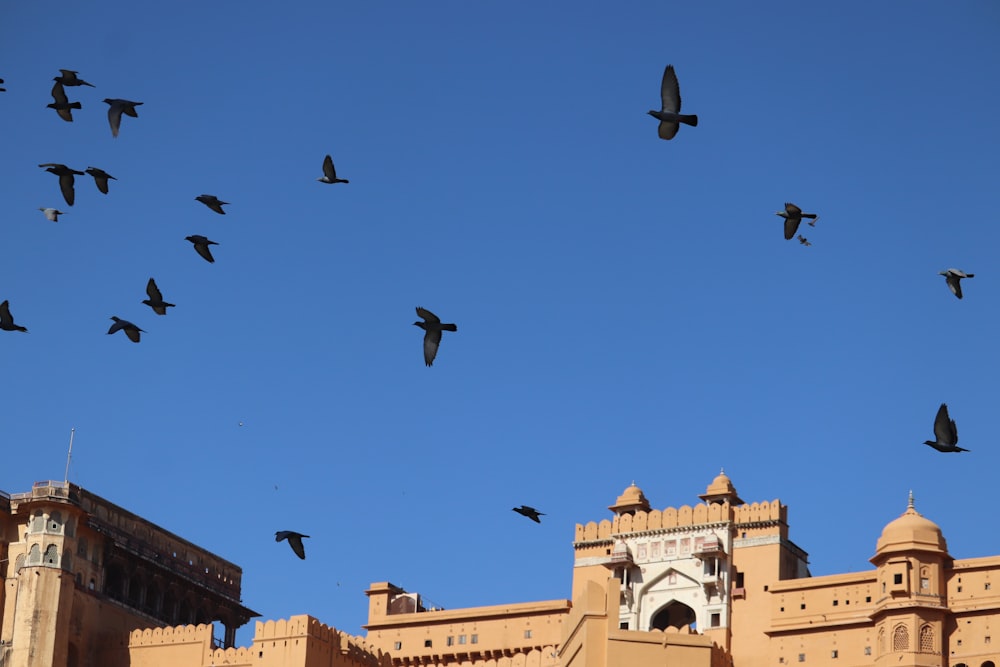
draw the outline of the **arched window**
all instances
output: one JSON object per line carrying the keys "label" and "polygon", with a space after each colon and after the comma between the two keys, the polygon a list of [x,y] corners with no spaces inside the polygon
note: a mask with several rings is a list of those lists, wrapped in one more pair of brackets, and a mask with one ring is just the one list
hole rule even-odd
{"label": "arched window", "polygon": [[57,511],[53,511],[50,515],[48,522],[46,524],[46,532],[59,534],[62,533],[63,527],[63,523],[61,513]]}
{"label": "arched window", "polygon": [[45,522],[44,516],[42,510],[36,510],[32,518],[30,528],[30,532],[35,533],[41,532],[44,530]]}
{"label": "arched window", "polygon": [[893,651],[905,651],[909,650],[909,640],[907,628],[903,625],[897,625],[893,631]]}
{"label": "arched window", "polygon": [[672,627],[680,629],[693,626],[696,622],[696,618],[694,610],[688,606],[678,601],[673,600],[660,609],[653,617],[650,622],[650,629],[655,629],[664,630],[668,627]]}
{"label": "arched window", "polygon": [[63,553],[62,562],[62,568],[67,571],[71,570],[72,566],[72,556],[69,548],[65,548]]}
{"label": "arched window", "polygon": [[25,558],[25,554],[21,554],[16,557],[15,563],[15,574],[21,570],[24,565]]}
{"label": "arched window", "polygon": [[981,667],[995,667],[995,663],[991,660],[987,660],[982,663]]}
{"label": "arched window", "polygon": [[920,630],[920,652],[925,653],[936,653],[935,646],[934,631],[931,625],[923,625]]}
{"label": "arched window", "polygon": [[28,559],[28,564],[33,565],[41,563],[41,550],[39,544],[33,544],[29,550]]}
{"label": "arched window", "polygon": [[48,565],[58,565],[59,561],[58,547],[53,544],[47,547],[45,551],[44,559],[44,563]]}
{"label": "arched window", "polygon": [[880,628],[878,634],[878,653],[880,656],[886,654],[886,634],[884,628]]}
{"label": "arched window", "polygon": [[85,559],[87,558],[88,552],[88,543],[86,538],[81,536],[77,541],[77,555]]}

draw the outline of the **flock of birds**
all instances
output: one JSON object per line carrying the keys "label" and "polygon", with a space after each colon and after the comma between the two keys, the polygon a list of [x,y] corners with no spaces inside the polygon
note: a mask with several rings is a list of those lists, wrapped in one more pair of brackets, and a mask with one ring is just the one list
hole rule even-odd
{"label": "flock of birds", "polygon": [[[650,110],[647,114],[659,120],[658,135],[662,140],[671,140],[676,136],[682,123],[695,128],[698,124],[698,115],[681,113],[681,98],[677,76],[672,65],[666,65],[660,85],[661,105],[660,110]],[[90,165],[82,172],[61,163],[43,163],[38,166],[58,177],[60,191],[67,205],[75,205],[75,176],[90,175],[101,193],[106,195],[109,191],[109,180],[118,180],[102,169]],[[77,71],[61,69],[51,90],[53,102],[47,105],[64,121],[73,122],[72,111],[82,109],[82,102],[69,100],[66,87],[95,86],[79,77]],[[444,331],[457,332],[455,323],[443,323],[439,317],[425,308],[418,306],[415,313],[422,319],[413,323],[424,331],[423,352],[425,365],[431,367],[436,358]],[[935,440],[926,440],[926,444],[941,452],[969,452],[958,446],[957,426],[949,414],[947,404],[941,403],[933,424]],[[783,209],[775,213],[784,220],[784,240],[796,239],[807,248],[813,244],[798,231],[803,220],[814,227],[819,218],[818,214],[805,212],[798,206],[787,201]],[[102,101],[108,105],[108,120],[113,138],[119,135],[123,115],[138,119],[136,108],[144,103],[118,98],[106,98]],[[141,301],[158,315],[165,315],[174,304],[166,302],[154,279],[150,278],[146,287],[147,299]],[[975,276],[954,267],[940,272],[952,293],[959,299],[963,298],[961,280]],[[112,315],[113,323],[107,333],[112,334],[122,330],[133,343],[139,343],[144,330],[127,320]],[[278,542],[286,540],[295,554],[302,559],[306,558],[302,539],[310,536],[293,531],[277,531],[274,538]],[[215,263],[210,246],[219,244],[202,235],[191,235],[186,237],[198,254],[209,263]],[[8,300],[0,301],[0,330],[26,332],[28,328],[14,323]],[[327,184],[350,183],[347,179],[338,178],[331,155],[326,155],[322,165],[323,175],[315,180]],[[213,195],[203,194],[194,198],[218,214],[225,215],[224,206],[230,204]],[[522,505],[512,510],[538,523],[543,513],[530,506]],[[66,213],[53,207],[40,207],[47,220],[55,222]]]}

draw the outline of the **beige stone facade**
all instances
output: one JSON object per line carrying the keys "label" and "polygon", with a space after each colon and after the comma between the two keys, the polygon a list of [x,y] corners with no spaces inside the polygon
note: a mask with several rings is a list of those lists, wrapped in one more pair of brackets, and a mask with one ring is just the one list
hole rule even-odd
{"label": "beige stone facade", "polygon": [[[728,476],[721,472],[693,504],[654,510],[642,490],[630,484],[609,508],[612,516],[575,526],[572,598],[445,610],[426,606],[420,596],[384,581],[370,585],[367,637],[350,636],[307,616],[257,623],[252,645],[232,647],[232,631],[255,614],[239,603],[239,568],[74,485],[40,482],[28,494],[0,495],[0,571],[6,580],[0,592],[0,665],[7,666],[279,667],[755,667],[797,664],[833,666],[998,667],[1000,643],[991,640],[1000,623],[1000,556],[954,560],[939,527],[918,513],[912,498],[902,515],[887,524],[876,541],[869,571],[810,577],[807,554],[789,539],[788,508],[778,500],[744,503]],[[214,638],[212,620],[226,623],[225,641]]]}
{"label": "beige stone facade", "polygon": [[134,629],[177,625],[181,623],[218,623],[224,635],[215,643],[232,646],[236,629],[258,614],[240,604],[241,568],[72,483],[48,481],[35,483],[29,492],[10,494],[0,492],[0,569],[4,582],[0,597],[0,665],[7,667],[80,667],[84,666],[119,667],[129,666],[129,633]]}

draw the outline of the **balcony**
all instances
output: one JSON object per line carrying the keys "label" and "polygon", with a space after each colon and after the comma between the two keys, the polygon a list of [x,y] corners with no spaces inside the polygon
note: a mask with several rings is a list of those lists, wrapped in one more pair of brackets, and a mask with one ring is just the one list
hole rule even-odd
{"label": "balcony", "polygon": [[725,555],[721,542],[717,537],[706,538],[702,543],[695,545],[694,554],[696,558],[717,557],[724,557]]}

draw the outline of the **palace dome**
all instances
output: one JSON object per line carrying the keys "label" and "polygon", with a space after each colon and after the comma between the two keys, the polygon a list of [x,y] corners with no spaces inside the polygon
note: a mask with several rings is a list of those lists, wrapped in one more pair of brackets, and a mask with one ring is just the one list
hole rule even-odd
{"label": "palace dome", "polygon": [[913,550],[947,552],[947,545],[939,526],[921,515],[915,510],[912,493],[906,511],[900,516],[885,526],[877,542],[876,551],[876,557],[892,552]]}

